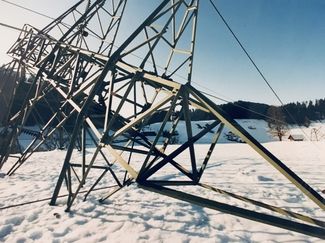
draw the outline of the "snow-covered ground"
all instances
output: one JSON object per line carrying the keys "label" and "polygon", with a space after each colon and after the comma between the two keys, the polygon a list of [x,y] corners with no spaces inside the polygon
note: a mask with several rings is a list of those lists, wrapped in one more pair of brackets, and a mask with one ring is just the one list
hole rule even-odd
{"label": "snow-covered ground", "polygon": [[[288,139],[289,135],[302,135],[306,141],[325,141],[325,121],[320,122],[312,122],[308,128],[303,126],[289,125],[286,134],[283,138],[284,141]],[[258,141],[261,143],[271,142],[274,141],[278,141],[278,137],[273,137],[269,130],[267,122],[263,120],[249,119],[238,119],[237,122]],[[187,138],[185,133],[186,129],[185,123],[184,121],[180,121],[178,126],[176,130],[177,130],[179,134],[178,138],[180,143],[185,142]],[[193,121],[192,124],[193,133],[196,134],[197,133],[208,124],[212,123],[212,121]],[[226,136],[229,132],[229,128],[225,127],[217,143],[234,143],[234,141],[229,141]],[[213,135],[212,133],[209,133],[197,142],[203,144],[210,143]],[[160,123],[149,125],[149,130],[157,131],[160,127]],[[171,127],[171,123],[167,123],[166,130],[167,130]]]}
{"label": "snow-covered ground", "polygon": [[[261,143],[269,142],[276,140],[268,131],[267,123],[263,120],[245,119],[237,120],[237,122],[251,134],[255,138]],[[184,121],[180,121],[176,129],[179,134],[177,137],[179,143],[183,143],[187,140],[186,133],[186,126]],[[192,126],[193,134],[196,134],[207,125],[212,123],[212,121],[193,121]],[[234,141],[228,140],[226,136],[229,132],[229,128],[225,127],[222,132],[222,134],[219,139],[217,143],[234,143]],[[208,133],[198,141],[198,143],[205,144],[210,143],[213,137],[213,133]],[[160,127],[160,123],[156,123],[149,126],[148,130],[149,129],[153,131],[158,131]],[[168,122],[165,129],[167,131],[169,130],[172,124]]]}
{"label": "snow-covered ground", "polygon": [[[82,196],[78,195],[78,199],[74,204],[71,213],[64,213],[66,198],[61,198],[55,207],[48,205],[49,200],[31,204],[0,210],[0,242],[186,242],[322,242],[322,240],[308,236],[236,217],[180,201],[138,188],[135,183],[116,194],[103,204],[98,203],[98,199],[109,191],[104,190],[96,191],[91,194],[86,202],[82,202]],[[325,221],[325,212],[304,196],[287,180],[257,154],[247,144],[217,144],[205,174],[201,181],[216,187],[273,205],[283,207]],[[8,161],[0,175],[0,208],[8,206],[50,197],[58,176],[64,156],[64,151],[40,152],[36,153],[11,177],[5,176],[4,172],[9,168],[13,160]],[[319,193],[325,189],[325,142],[286,142],[268,142],[264,145],[275,154]],[[234,199],[199,188],[191,187],[188,191],[200,196],[262,212],[266,211]],[[195,147],[197,153],[203,157],[209,145],[200,144]],[[111,177],[107,175],[100,186],[110,185]],[[176,176],[175,171],[167,168],[166,175]],[[77,152],[72,156],[74,161],[80,159],[81,154]],[[89,181],[97,176],[95,172],[90,175]],[[184,155],[184,161],[190,159]]]}

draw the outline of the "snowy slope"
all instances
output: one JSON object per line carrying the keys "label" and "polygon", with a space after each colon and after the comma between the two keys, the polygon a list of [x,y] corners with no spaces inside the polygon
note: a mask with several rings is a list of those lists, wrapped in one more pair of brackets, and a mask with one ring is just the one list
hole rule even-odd
{"label": "snowy slope", "polygon": [[[237,120],[237,122],[251,134],[255,138],[262,143],[273,141],[276,140],[268,132],[267,123],[263,120],[243,119],[241,120]],[[186,133],[186,126],[184,121],[180,121],[177,127],[179,143],[183,143],[187,140]],[[193,134],[196,134],[205,126],[212,123],[212,121],[193,121],[192,124]],[[235,143],[232,141],[227,140],[226,135],[229,131],[229,129],[225,127],[218,141],[220,143]],[[213,137],[213,133],[207,133],[203,138],[198,141],[198,143],[205,144],[210,143]],[[160,123],[150,125],[150,129],[154,131],[159,131]],[[171,126],[171,122],[170,121],[166,126],[167,132]],[[217,131],[217,128],[213,129]]]}
{"label": "snowy slope", "polygon": [[[65,198],[61,198],[57,207],[48,206],[48,200],[32,204],[0,210],[0,242],[184,242],[323,242],[319,239],[239,218],[193,205],[140,189],[134,184],[117,193],[104,204],[99,204],[97,200],[109,191],[104,190],[93,192],[86,202],[82,202],[82,196],[79,196],[72,209],[72,213],[64,213]],[[212,156],[211,161],[202,180],[214,186],[254,199],[312,216],[325,222],[325,213],[301,194],[281,175],[261,158],[245,144],[218,144]],[[35,153],[31,158],[14,176],[10,177],[0,174],[0,208],[12,205],[50,197],[58,175],[65,152],[59,151]],[[320,192],[325,189],[325,142],[273,142],[264,144],[315,189]],[[249,206],[240,201],[197,188],[186,189],[197,195],[243,207],[258,210],[253,206]],[[209,146],[201,144],[195,147],[196,151],[203,157]],[[111,178],[106,176],[101,186],[110,184]],[[170,176],[175,175],[173,170],[167,169],[165,173]],[[80,154],[76,153],[72,156],[75,161],[80,159]],[[5,166],[4,171],[10,167],[10,160]],[[89,178],[95,178],[95,171]],[[185,155],[184,160],[189,160]]]}
{"label": "snowy slope", "polygon": [[[278,141],[278,138],[274,137],[270,134],[269,129],[267,124],[264,120],[246,119],[240,119],[236,121],[260,143],[272,142],[273,141]],[[288,136],[291,134],[299,134],[304,136],[306,141],[325,141],[325,121],[320,122],[313,122],[308,128],[304,127],[293,126],[289,126],[289,130],[283,140],[287,140]],[[183,143],[187,140],[186,133],[186,126],[184,121],[180,121],[176,129],[179,135],[176,136],[177,140],[177,143]],[[193,134],[197,134],[202,128],[208,124],[210,124],[214,121],[193,121],[192,126]],[[25,149],[29,144],[33,138],[30,134],[22,133],[19,138],[21,144]],[[225,127],[217,143],[235,143],[237,142],[228,140],[226,135],[229,133],[229,129]],[[158,132],[161,124],[157,123],[146,126],[143,130],[148,132]],[[196,143],[202,144],[206,144],[210,143],[212,139],[213,133],[208,133]],[[169,131],[172,124],[168,122],[164,130]],[[88,136],[87,140],[87,144],[91,145],[93,144],[90,138]],[[30,130],[38,130],[38,128],[34,127],[30,127]],[[162,137],[159,141],[160,144],[165,140]],[[154,136],[150,136],[149,139],[154,140]],[[46,150],[46,146],[42,146],[43,150]],[[213,130],[215,131],[218,127]]]}
{"label": "snowy slope", "polygon": [[[273,141],[278,141],[278,138],[271,135],[266,121],[262,120],[250,119],[238,119],[237,122],[260,143],[272,142]],[[325,141],[325,121],[320,122],[312,122],[308,128],[301,126],[289,126],[286,136],[282,139],[286,141],[290,134],[300,134],[304,136],[306,141]],[[187,139],[185,135],[186,127],[184,121],[180,121],[178,126],[176,130],[178,131],[179,135],[179,143],[184,143]],[[212,123],[212,121],[193,121],[192,124],[193,134],[198,133],[202,127]],[[230,130],[225,126],[218,142],[219,143],[235,143],[232,141],[227,140],[226,135]],[[199,143],[205,144],[211,142],[213,134],[209,133],[197,142]],[[150,125],[147,129],[152,130],[157,132],[160,127],[160,123]],[[171,126],[170,121],[166,126],[167,131]],[[315,131],[317,134],[317,140],[315,135]]]}

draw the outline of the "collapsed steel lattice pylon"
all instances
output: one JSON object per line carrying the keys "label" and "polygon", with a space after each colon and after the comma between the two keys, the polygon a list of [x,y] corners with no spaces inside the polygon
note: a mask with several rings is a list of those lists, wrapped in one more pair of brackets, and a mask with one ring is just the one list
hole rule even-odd
{"label": "collapsed steel lattice pylon", "polygon": [[[186,201],[253,220],[314,236],[324,238],[324,222],[212,187],[200,182],[224,126],[228,127],[272,165],[321,208],[325,209],[324,199],[313,189],[257,141],[208,98],[191,85],[197,24],[200,0],[163,0],[157,7],[117,48],[114,43],[120,31],[120,26],[127,0],[93,1],[81,1],[41,31],[26,25],[18,40],[9,51],[15,62],[22,70],[30,70],[31,87],[19,112],[9,111],[5,129],[7,147],[1,154],[1,165],[6,161],[17,142],[19,134],[25,131],[27,118],[37,110],[37,104],[44,102],[48,107],[50,115],[40,123],[40,129],[32,132],[34,139],[21,154],[8,174],[13,174],[37,149],[52,138],[63,146],[62,136],[66,136],[68,141],[65,159],[50,204],[55,206],[62,184],[66,183],[69,193],[67,205],[69,211],[82,187],[89,186],[88,195],[108,172],[115,181],[113,190],[103,197],[102,201],[125,186],[135,182],[143,188]],[[306,222],[314,225],[297,222],[213,201],[170,188],[185,185],[199,186]],[[216,120],[195,134],[192,128],[190,109],[200,109],[213,115]],[[206,133],[214,133],[209,149],[203,159],[199,159],[196,154],[195,145]],[[187,142],[167,150],[181,120],[185,122]],[[158,112],[164,115],[159,129],[153,138],[142,130]],[[164,179],[164,168],[171,165],[180,175],[170,180]],[[103,171],[96,181],[88,181],[87,177],[94,168]],[[75,149],[81,149],[83,159],[78,163],[72,160],[72,154]],[[86,136],[92,139],[93,150],[87,149]],[[179,156],[184,153],[188,153],[190,161],[180,161]],[[186,76],[186,82],[177,82],[180,73]],[[52,96],[56,98],[56,106],[46,100]],[[98,155],[104,158],[105,164],[97,164]],[[67,124],[71,124],[74,120],[73,130],[69,131]],[[15,88],[19,88],[20,82],[16,82]],[[171,127],[167,127],[168,120],[172,123]],[[87,160],[86,150],[91,158]],[[80,175],[77,168],[81,168]],[[60,136],[54,136],[59,132]]]}

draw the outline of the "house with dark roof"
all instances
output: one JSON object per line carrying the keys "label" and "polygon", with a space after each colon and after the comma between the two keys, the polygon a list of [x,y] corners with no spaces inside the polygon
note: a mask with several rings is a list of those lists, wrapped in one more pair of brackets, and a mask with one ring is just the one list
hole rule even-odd
{"label": "house with dark roof", "polygon": [[288,138],[289,140],[294,141],[303,141],[304,140],[304,136],[301,134],[291,134]]}

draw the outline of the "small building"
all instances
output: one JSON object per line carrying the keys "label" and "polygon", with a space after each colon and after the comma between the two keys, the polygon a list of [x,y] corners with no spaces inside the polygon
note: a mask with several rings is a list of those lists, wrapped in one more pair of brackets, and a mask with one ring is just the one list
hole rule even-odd
{"label": "small building", "polygon": [[289,140],[294,141],[303,141],[304,140],[304,136],[300,134],[291,134],[288,138]]}

